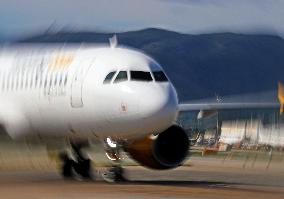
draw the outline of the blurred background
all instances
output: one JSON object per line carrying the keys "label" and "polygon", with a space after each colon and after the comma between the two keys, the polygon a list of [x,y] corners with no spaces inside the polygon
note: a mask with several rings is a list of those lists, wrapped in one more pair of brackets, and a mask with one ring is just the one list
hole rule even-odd
{"label": "blurred background", "polygon": [[[0,2],[0,39],[3,49],[7,46],[17,43],[107,43],[112,34],[117,34],[119,45],[133,47],[141,50],[153,57],[161,64],[174,84],[178,92],[180,102],[187,103],[214,102],[217,95],[224,102],[264,102],[278,103],[277,94],[277,83],[284,80],[284,39],[284,26],[280,19],[283,15],[284,2],[275,0],[268,2],[264,0],[232,1],[215,0],[211,1],[179,0],[172,1],[160,0],[132,1],[128,0],[114,1],[64,1],[28,0],[19,2],[12,0]],[[274,150],[281,151],[284,143],[283,116],[279,116],[279,108],[275,107],[265,108],[261,107],[250,109],[236,109],[216,110],[207,117],[198,119],[199,111],[181,112],[177,122],[186,129],[195,149],[202,147],[220,147],[224,150],[262,150],[267,151]]]}
{"label": "blurred background", "polygon": [[[265,171],[273,178],[279,174],[277,181],[270,180],[270,184],[283,185],[284,153],[284,114],[280,115],[277,93],[277,84],[284,81],[284,25],[283,21],[284,13],[284,1],[274,0],[269,1],[263,0],[171,0],[122,0],[118,1],[110,0],[86,0],[82,1],[68,0],[57,1],[51,0],[27,0],[23,1],[9,0],[1,0],[0,5],[0,41],[2,50],[7,46],[22,43],[108,43],[108,39],[116,34],[118,38],[118,45],[136,48],[150,55],[160,63],[175,86],[178,92],[180,103],[196,104],[209,102],[222,103],[263,102],[277,105],[269,107],[237,108],[214,110],[202,117],[202,110],[181,111],[176,122],[186,129],[191,143],[190,155],[185,164],[191,169],[202,165],[213,172],[225,168],[232,168],[261,173]],[[3,134],[0,140],[0,170],[48,170],[57,168],[56,155],[39,141],[14,142]],[[107,166],[111,165],[105,156],[101,145],[97,140],[88,152],[97,166]],[[137,165],[134,161],[130,160],[125,153],[123,165]],[[247,181],[252,181],[251,176],[248,176]]]}

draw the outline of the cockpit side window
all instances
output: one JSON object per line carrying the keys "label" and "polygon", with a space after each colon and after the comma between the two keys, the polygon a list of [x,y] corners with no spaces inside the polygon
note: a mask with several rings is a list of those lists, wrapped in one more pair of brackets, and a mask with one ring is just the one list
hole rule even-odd
{"label": "cockpit side window", "polygon": [[150,72],[140,71],[130,71],[131,80],[134,81],[151,81],[153,80]]}
{"label": "cockpit side window", "polygon": [[153,71],[153,74],[155,81],[160,82],[167,82],[168,80],[166,76],[163,71]]}
{"label": "cockpit side window", "polygon": [[114,71],[113,71],[109,73],[106,77],[103,83],[103,84],[107,84],[111,82],[112,79],[116,72]]}
{"label": "cockpit side window", "polygon": [[127,71],[120,71],[116,77],[116,80],[115,78],[114,83],[122,82],[123,81],[127,81],[128,80]]}

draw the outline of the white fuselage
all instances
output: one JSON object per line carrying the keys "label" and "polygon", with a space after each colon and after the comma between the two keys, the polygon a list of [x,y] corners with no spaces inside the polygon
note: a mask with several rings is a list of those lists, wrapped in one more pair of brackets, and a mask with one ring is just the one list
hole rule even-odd
{"label": "white fuselage", "polygon": [[[89,137],[93,136],[103,138],[110,136],[120,138],[132,138],[141,137],[148,134],[161,132],[173,124],[176,118],[178,102],[176,92],[170,81],[158,81],[152,72],[163,71],[157,62],[140,52],[126,48],[113,48],[101,46],[94,47],[54,45],[22,45],[18,46],[4,47],[0,53],[0,123],[11,137],[18,138],[30,136],[39,136],[62,137],[75,135],[81,137]],[[131,71],[149,72],[153,80],[140,79],[136,80],[132,78]],[[122,81],[115,81],[120,71],[125,71],[127,75]],[[108,82],[103,82],[110,72],[115,72]]]}

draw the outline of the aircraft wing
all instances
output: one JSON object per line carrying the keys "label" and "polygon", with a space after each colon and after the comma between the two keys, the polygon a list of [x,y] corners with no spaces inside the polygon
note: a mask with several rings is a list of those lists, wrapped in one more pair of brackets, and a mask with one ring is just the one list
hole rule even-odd
{"label": "aircraft wing", "polygon": [[179,111],[192,111],[197,110],[202,111],[206,111],[210,112],[222,109],[237,109],[260,108],[278,108],[280,109],[280,113],[284,113],[284,88],[283,84],[279,82],[278,84],[278,88],[277,92],[271,91],[273,92],[268,92],[255,94],[243,95],[227,97],[228,98],[221,99],[217,95],[217,98],[215,99],[196,101],[185,103],[183,103],[179,104]]}
{"label": "aircraft wing", "polygon": [[212,103],[208,102],[210,103],[185,103],[179,104],[179,111],[188,111],[201,110],[205,111],[225,109],[239,109],[258,108],[279,108],[280,106],[281,105],[277,102],[228,102]]}
{"label": "aircraft wing", "polygon": [[279,108],[280,104],[277,102],[230,102],[224,103],[191,103],[179,104],[179,111],[199,111],[198,115],[197,116],[198,119],[205,118],[213,115],[217,113],[218,110],[233,109],[240,109],[259,108]]}

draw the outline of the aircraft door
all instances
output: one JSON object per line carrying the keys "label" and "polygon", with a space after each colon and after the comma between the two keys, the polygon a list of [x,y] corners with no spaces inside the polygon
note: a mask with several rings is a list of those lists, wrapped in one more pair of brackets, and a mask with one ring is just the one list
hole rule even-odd
{"label": "aircraft door", "polygon": [[91,66],[93,62],[91,60],[83,63],[84,64],[80,66],[82,67],[77,67],[73,76],[71,87],[71,106],[74,108],[79,108],[83,107],[84,103],[83,102],[82,93],[84,80],[87,74],[89,69]]}

